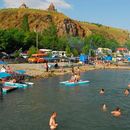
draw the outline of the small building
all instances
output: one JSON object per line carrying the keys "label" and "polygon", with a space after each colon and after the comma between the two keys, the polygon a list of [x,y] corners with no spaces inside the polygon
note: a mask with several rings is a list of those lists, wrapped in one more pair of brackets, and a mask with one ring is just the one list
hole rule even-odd
{"label": "small building", "polygon": [[23,8],[24,9],[28,8],[26,4],[24,3],[18,8]]}
{"label": "small building", "polygon": [[53,3],[51,3],[48,8],[47,10],[50,11],[57,11]]}
{"label": "small building", "polygon": [[88,56],[84,54],[81,54],[79,60],[80,58],[80,62],[85,63],[89,62],[88,61]]}
{"label": "small building", "polygon": [[98,48],[96,51],[97,56],[99,54],[112,54],[112,50],[108,48]]}
{"label": "small building", "polygon": [[52,52],[52,50],[50,49],[39,49],[38,53],[41,54],[47,54]]}
{"label": "small building", "polygon": [[64,57],[68,57],[66,55],[66,51],[52,51],[52,56]]}

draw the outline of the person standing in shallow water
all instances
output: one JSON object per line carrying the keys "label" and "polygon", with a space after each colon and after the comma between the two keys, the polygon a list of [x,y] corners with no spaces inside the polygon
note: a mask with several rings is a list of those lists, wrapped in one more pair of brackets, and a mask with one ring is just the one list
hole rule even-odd
{"label": "person standing in shallow water", "polygon": [[2,87],[3,89],[3,84],[1,78],[0,81],[0,96],[4,95],[3,94],[3,90]]}
{"label": "person standing in shallow water", "polygon": [[50,130],[55,130],[57,128],[58,124],[56,122],[57,113],[55,112],[53,112],[50,118],[49,124],[50,128]]}

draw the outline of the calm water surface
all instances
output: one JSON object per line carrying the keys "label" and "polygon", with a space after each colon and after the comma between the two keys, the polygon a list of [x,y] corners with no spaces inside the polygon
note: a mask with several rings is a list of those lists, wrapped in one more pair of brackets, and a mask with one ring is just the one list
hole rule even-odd
{"label": "calm water surface", "polygon": [[[35,81],[35,85],[33,87],[23,90],[17,90],[10,93],[4,96],[2,101],[0,99],[0,130],[49,130],[48,124],[50,115],[55,110],[58,114],[57,120],[59,124],[59,128],[56,130],[130,130],[130,94],[127,98],[123,94],[124,90],[130,82],[130,71],[126,71],[122,70],[121,71],[111,70],[98,70],[96,71],[91,71],[86,73],[82,73],[81,77],[84,80],[90,80],[90,84],[82,86],[70,87],[60,86],[58,82],[67,80],[71,76],[69,75],[63,76],[46,79]],[[110,113],[116,106],[120,106],[123,114],[120,118],[116,118],[112,117]],[[102,103],[106,103],[108,107],[108,112],[102,112],[101,107]],[[104,88],[106,92],[104,96],[99,96],[99,89]]]}

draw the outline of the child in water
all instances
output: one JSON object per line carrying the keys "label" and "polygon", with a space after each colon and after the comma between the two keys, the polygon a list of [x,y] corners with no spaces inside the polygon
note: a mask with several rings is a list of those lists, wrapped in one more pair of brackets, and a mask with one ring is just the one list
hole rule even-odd
{"label": "child in water", "polygon": [[127,96],[129,95],[129,89],[125,89],[124,93],[126,97]]}
{"label": "child in water", "polygon": [[57,113],[55,112],[53,112],[50,118],[49,124],[50,128],[50,130],[55,130],[57,128],[58,124],[56,122]]}
{"label": "child in water", "polygon": [[102,109],[104,112],[107,111],[107,107],[106,104],[103,104],[102,107]]}
{"label": "child in water", "polygon": [[105,92],[104,88],[103,90],[102,88],[99,93],[101,94],[99,95],[103,95]]}

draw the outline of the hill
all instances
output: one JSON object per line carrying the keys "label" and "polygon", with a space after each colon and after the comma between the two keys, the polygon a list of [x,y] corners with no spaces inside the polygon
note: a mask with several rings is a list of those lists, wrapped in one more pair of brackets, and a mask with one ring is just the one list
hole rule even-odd
{"label": "hill", "polygon": [[35,9],[24,8],[20,8],[18,9],[1,9],[0,12],[0,28],[3,29],[16,28],[20,28],[22,24],[23,18],[26,14],[28,16],[29,26],[31,31],[37,30],[37,31],[41,32],[46,28],[53,22],[57,27],[57,32],[59,36],[65,35],[66,34],[74,36],[78,36],[83,37],[90,35],[93,33],[98,33],[102,34],[111,39],[113,38],[119,42],[121,44],[125,43],[129,38],[129,32],[125,30],[121,29],[114,28],[106,26],[104,26],[100,24],[94,24],[86,22],[82,22],[74,20],[68,17],[61,13],[54,11],[39,10]]}

